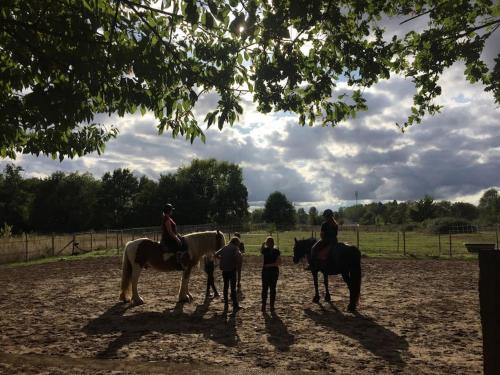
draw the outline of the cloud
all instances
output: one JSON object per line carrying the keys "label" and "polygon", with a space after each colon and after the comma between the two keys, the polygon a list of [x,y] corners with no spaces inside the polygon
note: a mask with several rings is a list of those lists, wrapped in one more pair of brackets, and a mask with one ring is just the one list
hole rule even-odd
{"label": "cloud", "polygon": [[[335,127],[300,127],[297,115],[286,113],[260,114],[249,100],[244,103],[245,113],[233,127],[206,129],[207,141],[204,145],[199,139],[192,144],[182,138],[173,139],[170,134],[158,135],[155,120],[151,114],[128,116],[124,118],[100,116],[99,120],[108,125],[114,123],[120,130],[120,135],[108,144],[105,153],[101,156],[94,154],[60,163],[49,158],[20,155],[16,163],[25,169],[28,176],[46,176],[56,171],[89,171],[98,177],[117,168],[129,168],[136,174],[155,178],[189,164],[193,158],[214,158],[235,163],[241,166],[250,201],[255,205],[261,205],[273,191],[280,190],[298,207],[316,206],[321,209],[354,203],[354,192],[358,191],[360,201],[399,200],[415,200],[429,194],[435,198],[477,202],[481,192],[490,187],[500,187],[500,112],[490,93],[485,93],[483,85],[472,85],[463,78],[463,65],[456,64],[445,72],[440,83],[444,92],[439,102],[445,105],[444,111],[434,117],[426,117],[422,123],[411,127],[403,134],[395,125],[408,115],[414,87],[411,81],[395,76],[364,91],[369,110],[350,120]],[[200,112],[213,108],[217,99],[216,94],[208,94],[200,106]],[[0,168],[10,161],[0,161]]]}

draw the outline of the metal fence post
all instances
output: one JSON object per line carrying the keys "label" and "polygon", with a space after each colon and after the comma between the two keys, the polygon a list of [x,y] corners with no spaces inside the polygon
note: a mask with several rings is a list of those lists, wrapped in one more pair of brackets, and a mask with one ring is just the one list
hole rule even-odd
{"label": "metal fence post", "polygon": [[496,246],[497,250],[500,250],[499,243],[499,235],[498,230],[499,224],[497,224],[496,227]]}
{"label": "metal fence post", "polygon": [[52,247],[51,252],[51,256],[54,256],[55,252],[55,238],[54,233],[52,233],[51,238],[51,243]]}
{"label": "metal fence post", "polygon": [[442,233],[438,232],[438,257],[442,256],[441,255],[441,234]]}
{"label": "metal fence post", "polygon": [[356,229],[356,240],[357,248],[360,249],[360,243],[359,228],[359,224],[357,224]]}
{"label": "metal fence post", "polygon": [[452,257],[452,235],[450,231],[449,234],[449,256]]}
{"label": "metal fence post", "polygon": [[29,260],[28,245],[28,236],[26,232],[25,235],[25,261],[27,262]]}
{"label": "metal fence post", "polygon": [[406,256],[406,235],[405,231],[402,232],[403,242],[403,255]]}

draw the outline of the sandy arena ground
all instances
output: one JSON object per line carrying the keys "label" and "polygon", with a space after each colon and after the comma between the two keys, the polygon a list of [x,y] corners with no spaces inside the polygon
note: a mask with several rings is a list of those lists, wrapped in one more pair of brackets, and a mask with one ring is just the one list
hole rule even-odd
{"label": "sandy arena ground", "polygon": [[[200,270],[194,274],[190,289],[196,300],[192,304],[176,305],[180,273],[163,273],[147,270],[140,276],[139,289],[147,304],[137,307],[117,303],[122,262],[117,256],[67,262],[61,262],[0,270],[0,373],[84,374],[155,373],[200,374],[205,375],[227,373],[269,374],[322,372],[327,373],[482,374],[482,347],[478,301],[478,264],[473,261],[363,259],[363,282],[359,314],[346,313],[348,289],[338,276],[331,277],[332,303],[312,304],[313,291],[311,275],[285,258],[278,285],[277,317],[263,316],[260,310],[260,259],[245,257],[242,310],[235,316],[223,314],[223,305],[218,299],[204,302],[205,274]],[[218,271],[217,284],[222,284]]]}

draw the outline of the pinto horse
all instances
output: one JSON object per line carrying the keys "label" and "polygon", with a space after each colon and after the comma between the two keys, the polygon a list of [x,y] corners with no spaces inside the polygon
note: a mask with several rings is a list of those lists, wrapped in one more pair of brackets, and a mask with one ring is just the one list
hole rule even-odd
{"label": "pinto horse", "polygon": [[[170,271],[179,270],[179,266],[175,253],[165,253],[159,243],[146,238],[141,238],[129,242],[126,244],[123,256],[120,300],[126,302],[130,301],[135,305],[139,305],[144,303],[143,299],[139,295],[137,287],[139,276],[143,267],[150,266],[155,269],[161,271]],[[189,260],[185,261],[178,297],[179,302],[189,302],[193,298],[188,289],[189,280],[192,268],[197,265],[201,258],[207,254],[213,253],[225,245],[225,239],[223,234],[217,230],[189,234],[184,237],[188,250]]]}
{"label": "pinto horse", "polygon": [[355,311],[359,300],[361,284],[361,253],[357,247],[341,243],[337,245],[337,254],[334,258],[330,255],[325,261],[312,264],[311,259],[311,250],[316,241],[313,237],[309,239],[301,240],[295,239],[293,260],[296,265],[305,256],[310,266],[311,272],[313,277],[315,292],[313,302],[318,303],[320,298],[318,288],[318,272],[323,273],[325,289],[325,301],[330,302],[331,300],[328,285],[328,275],[334,275],[341,274],[343,279],[348,286],[350,294],[350,302],[348,306],[348,311]]}

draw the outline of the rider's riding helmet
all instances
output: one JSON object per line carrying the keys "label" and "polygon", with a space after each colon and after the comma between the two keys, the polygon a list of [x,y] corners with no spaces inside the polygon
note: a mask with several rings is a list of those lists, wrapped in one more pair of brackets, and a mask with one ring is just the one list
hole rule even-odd
{"label": "rider's riding helmet", "polygon": [[325,209],[323,213],[323,217],[327,218],[335,216],[334,215],[334,214],[332,210],[330,209]]}
{"label": "rider's riding helmet", "polygon": [[173,205],[169,203],[165,204],[165,205],[163,209],[163,213],[165,213],[173,211],[174,209]]}

